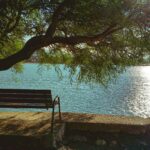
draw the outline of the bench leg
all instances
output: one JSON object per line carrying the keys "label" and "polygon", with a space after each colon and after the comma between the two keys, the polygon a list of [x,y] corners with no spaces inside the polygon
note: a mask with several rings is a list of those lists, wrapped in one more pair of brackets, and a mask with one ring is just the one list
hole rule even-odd
{"label": "bench leg", "polygon": [[61,121],[62,120],[61,113],[60,103],[60,99],[58,99],[58,103],[59,111],[59,120]]}
{"label": "bench leg", "polygon": [[52,113],[51,126],[51,133],[53,133],[54,121],[54,111],[55,107],[54,105],[52,109]]}

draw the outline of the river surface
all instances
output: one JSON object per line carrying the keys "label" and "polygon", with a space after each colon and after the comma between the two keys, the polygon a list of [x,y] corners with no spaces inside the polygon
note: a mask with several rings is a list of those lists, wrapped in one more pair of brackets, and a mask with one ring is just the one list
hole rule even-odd
{"label": "river surface", "polygon": [[[140,116],[145,118],[150,117],[150,66],[142,66],[130,67],[116,79],[116,81],[109,84],[107,88],[95,83],[91,84],[82,83],[78,84],[76,80],[71,81],[68,79],[69,71],[64,69],[64,65],[59,65],[60,70],[52,66],[48,70],[46,66],[40,67],[36,64],[24,64],[24,72],[17,74],[10,70],[0,72],[0,88],[11,88],[34,89],[51,89],[53,97],[59,94],[61,101],[62,112],[78,112],[87,113],[108,114],[119,115],[136,116]],[[30,111],[24,109],[20,110],[12,109],[0,109],[0,111]],[[59,77],[57,72],[61,70],[62,72],[63,79]]]}

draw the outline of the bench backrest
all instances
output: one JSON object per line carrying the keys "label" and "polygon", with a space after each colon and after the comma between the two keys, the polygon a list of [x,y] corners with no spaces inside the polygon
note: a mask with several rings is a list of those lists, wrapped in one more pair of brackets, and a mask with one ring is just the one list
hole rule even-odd
{"label": "bench backrest", "polygon": [[52,107],[52,99],[51,90],[41,90],[23,89],[0,89],[0,108],[47,108],[47,109]]}

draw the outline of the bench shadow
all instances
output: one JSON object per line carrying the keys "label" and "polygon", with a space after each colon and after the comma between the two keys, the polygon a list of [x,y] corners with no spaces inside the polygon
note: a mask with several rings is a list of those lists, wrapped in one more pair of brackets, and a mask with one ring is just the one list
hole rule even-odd
{"label": "bench shadow", "polygon": [[[37,136],[35,135],[43,134],[49,132],[50,132],[51,122],[51,120],[48,114],[47,113],[45,117],[42,117],[42,113],[36,112],[38,113],[31,114],[29,117],[27,112],[27,117],[24,113],[22,119],[19,119],[22,117],[17,118],[17,115],[12,116],[1,119],[0,120],[0,133],[2,134],[9,135],[13,134],[14,135],[32,135]],[[21,114],[20,112],[19,115]],[[29,118],[31,119],[28,119]]]}
{"label": "bench shadow", "polygon": [[[20,112],[19,114],[18,112],[19,118],[19,120],[16,113],[13,115],[0,120],[0,132],[3,133],[7,134],[32,135],[44,134],[50,132],[51,122],[51,113],[36,112],[32,113],[24,113]],[[93,119],[94,115],[75,114],[71,113],[62,113],[62,123],[71,121],[80,122],[84,122],[89,121]],[[55,123],[60,123],[59,118],[59,114],[57,113],[55,113]]]}

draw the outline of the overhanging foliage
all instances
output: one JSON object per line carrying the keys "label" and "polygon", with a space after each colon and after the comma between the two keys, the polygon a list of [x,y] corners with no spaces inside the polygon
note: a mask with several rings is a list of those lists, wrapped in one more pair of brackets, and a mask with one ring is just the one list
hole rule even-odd
{"label": "overhanging foliage", "polygon": [[[70,57],[67,62],[66,65],[75,70],[76,66],[80,66],[80,79],[94,80],[98,80],[103,83],[103,79],[109,79],[112,74],[119,72],[127,65],[142,63],[144,56],[148,56],[150,52],[150,4],[148,1],[130,0],[56,0],[0,0],[0,56],[0,70],[5,70],[10,68],[20,62],[30,58],[34,52],[38,53],[39,61],[47,63],[57,63],[53,56],[59,51],[62,57],[61,60],[63,63],[63,54],[68,53]],[[27,35],[30,38],[26,43],[24,39]]]}

